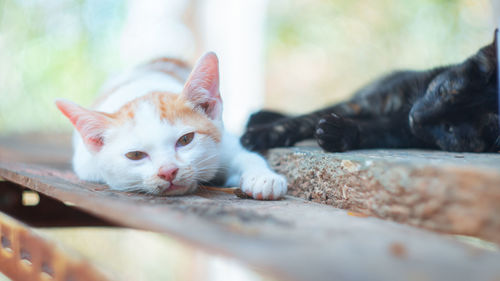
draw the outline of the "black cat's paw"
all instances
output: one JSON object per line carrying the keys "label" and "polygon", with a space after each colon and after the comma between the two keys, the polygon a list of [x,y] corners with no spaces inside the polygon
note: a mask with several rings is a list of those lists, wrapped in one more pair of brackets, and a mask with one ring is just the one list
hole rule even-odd
{"label": "black cat's paw", "polygon": [[248,128],[256,126],[268,125],[276,121],[287,117],[287,116],[278,112],[270,111],[266,110],[262,110],[255,113],[251,114],[246,125],[246,128]]}
{"label": "black cat's paw", "polygon": [[289,133],[287,133],[284,126],[277,124],[270,124],[272,125],[258,126],[254,126],[247,129],[247,130],[240,139],[241,144],[247,149],[256,151],[263,150],[275,147],[286,146],[290,146],[294,144]]}
{"label": "black cat's paw", "polygon": [[332,152],[341,152],[357,148],[359,140],[359,130],[355,122],[350,119],[344,118],[334,113],[332,113],[322,117],[319,121],[315,133],[315,137],[318,143],[325,151]]}

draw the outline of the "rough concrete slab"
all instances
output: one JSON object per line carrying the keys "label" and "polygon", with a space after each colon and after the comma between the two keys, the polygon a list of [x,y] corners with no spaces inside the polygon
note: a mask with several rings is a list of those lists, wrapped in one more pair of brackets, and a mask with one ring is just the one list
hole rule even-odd
{"label": "rough concrete slab", "polygon": [[475,236],[500,243],[500,154],[451,153],[439,151],[405,150],[363,150],[340,153],[325,153],[315,147],[295,147],[284,149],[274,149],[269,151],[267,156],[272,167],[277,171],[286,175],[289,180],[289,194],[312,201],[377,217],[396,221],[441,232]]}

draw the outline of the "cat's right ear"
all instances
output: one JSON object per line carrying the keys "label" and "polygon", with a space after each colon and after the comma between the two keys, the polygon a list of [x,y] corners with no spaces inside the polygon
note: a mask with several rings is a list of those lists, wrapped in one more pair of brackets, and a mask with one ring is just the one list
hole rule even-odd
{"label": "cat's right ear", "polygon": [[498,29],[496,29],[494,33],[494,35],[493,42],[484,47],[479,50],[478,54],[480,58],[481,63],[493,64],[493,65],[489,67],[495,67],[496,69],[497,56],[498,56],[497,52],[498,48]]}
{"label": "cat's right ear", "polygon": [[111,123],[111,118],[104,113],[86,109],[70,101],[62,99],[58,99],[55,103],[61,112],[68,118],[79,133],[88,149],[92,152],[99,152],[104,143],[104,133]]}
{"label": "cat's right ear", "polygon": [[497,55],[498,33],[498,29],[496,29],[494,35],[494,41],[487,45],[482,48],[473,56],[466,61],[466,63],[469,62],[474,67],[473,69],[477,68],[482,76],[483,80],[489,81],[497,69],[498,53]]}
{"label": "cat's right ear", "polygon": [[492,45],[494,45],[496,47],[498,46],[498,42],[499,30],[497,27],[494,32],[494,37]]}
{"label": "cat's right ear", "polygon": [[200,58],[190,74],[184,87],[182,95],[196,107],[203,111],[206,115],[212,119],[219,120],[221,119],[222,111],[222,102],[219,91],[219,65],[217,56],[213,52],[209,52]]}

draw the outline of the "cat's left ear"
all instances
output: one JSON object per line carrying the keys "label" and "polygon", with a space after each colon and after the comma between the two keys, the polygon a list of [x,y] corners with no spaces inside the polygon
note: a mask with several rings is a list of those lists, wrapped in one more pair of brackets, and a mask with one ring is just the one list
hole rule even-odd
{"label": "cat's left ear", "polygon": [[209,52],[200,58],[193,69],[184,87],[182,95],[197,108],[201,109],[209,118],[216,120],[220,120],[222,116],[222,102],[219,91],[219,72],[218,59],[215,53]]}

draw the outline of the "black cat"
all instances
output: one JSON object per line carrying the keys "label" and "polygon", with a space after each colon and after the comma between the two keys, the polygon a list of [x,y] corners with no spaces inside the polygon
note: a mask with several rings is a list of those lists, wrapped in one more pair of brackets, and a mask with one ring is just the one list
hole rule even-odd
{"label": "black cat", "polygon": [[399,71],[379,79],[356,92],[350,100],[299,117],[288,117],[277,112],[263,111],[253,114],[248,121],[246,133],[241,137],[241,143],[250,150],[259,150],[281,146],[290,146],[299,141],[315,137],[318,143],[324,150],[332,152],[366,148],[422,148],[466,152],[498,152],[500,148],[498,105],[497,35],[494,41],[460,64],[436,68],[426,71]]}

